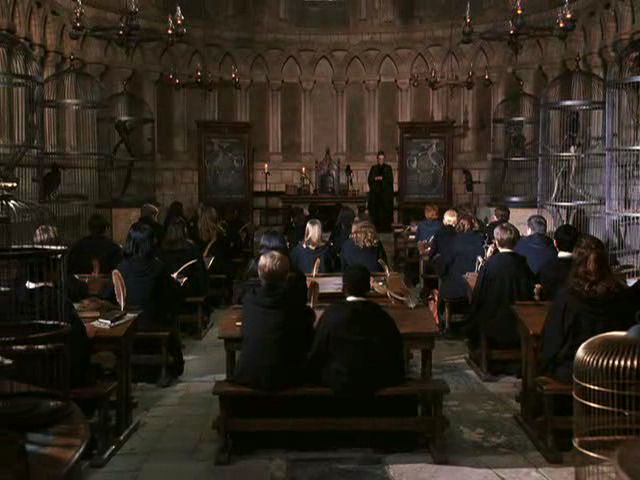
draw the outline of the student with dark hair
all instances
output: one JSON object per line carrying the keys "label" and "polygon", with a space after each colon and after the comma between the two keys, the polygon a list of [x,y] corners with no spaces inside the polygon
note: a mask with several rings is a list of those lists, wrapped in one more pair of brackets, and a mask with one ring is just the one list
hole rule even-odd
{"label": "student with dark hair", "polygon": [[142,310],[137,320],[137,328],[142,331],[170,331],[169,353],[174,359],[172,375],[179,376],[183,373],[184,365],[181,348],[181,344],[175,321],[175,311],[179,300],[178,285],[172,278],[164,263],[155,257],[156,241],[152,227],[142,222],[137,222],[131,226],[124,247],[124,258],[117,268],[123,276],[126,288],[126,300],[128,308]]}
{"label": "student with dark hair", "polygon": [[186,222],[187,220],[184,211],[184,207],[181,201],[173,201],[169,206],[166,213],[164,222],[164,226],[165,232],[169,225],[177,219]]}
{"label": "student with dark hair", "polygon": [[334,227],[329,238],[329,242],[334,253],[334,257],[339,257],[343,245],[349,238],[351,234],[353,224],[356,216],[354,210],[347,206],[343,206],[340,210]]}
{"label": "student with dark hair", "polygon": [[311,379],[329,387],[336,393],[341,395],[358,396],[370,395],[381,388],[402,383],[405,375],[404,364],[404,353],[402,339],[394,321],[382,307],[366,298],[370,288],[370,274],[368,269],[360,264],[347,268],[343,276],[343,288],[346,299],[327,308],[318,323],[312,348],[309,357],[309,370]]}
{"label": "student with dark hair", "polygon": [[376,164],[371,167],[368,176],[369,195],[368,196],[368,209],[371,221],[379,232],[390,232],[393,219],[393,205],[394,199],[393,172],[391,166],[385,163],[385,152],[381,150],[377,152],[376,160]]}
{"label": "student with dark hair", "polygon": [[505,206],[498,206],[494,208],[494,213],[492,221],[487,225],[486,229],[487,243],[489,244],[493,243],[494,238],[493,236],[495,228],[499,225],[503,223],[508,223],[510,219],[510,209]]}
{"label": "student with dark hair", "polygon": [[558,227],[554,233],[554,245],[557,250],[557,255],[543,264],[538,275],[539,282],[541,286],[541,299],[546,300],[553,300],[558,292],[564,285],[569,275],[573,262],[573,251],[577,242],[579,237],[579,233],[576,228],[569,224],[565,224]]}
{"label": "student with dark hair", "polygon": [[94,272],[96,265],[100,270],[94,273],[103,273],[108,274],[114,269],[121,260],[122,256],[122,248],[105,235],[109,226],[105,218],[99,214],[93,214],[88,221],[89,235],[79,240],[70,248],[67,261],[67,270],[69,274],[89,274]]}
{"label": "student with dark hair", "polygon": [[478,346],[480,335],[484,334],[490,346],[496,348],[514,348],[519,346],[519,336],[517,326],[517,320],[511,307],[514,302],[532,300],[534,288],[534,277],[527,264],[526,259],[513,251],[519,235],[517,228],[509,223],[501,223],[494,230],[495,253],[491,255],[480,272],[474,289],[469,322],[470,328],[469,333],[470,347]]}
{"label": "student with dark hair", "polygon": [[520,239],[514,250],[521,255],[525,257],[530,268],[534,275],[538,275],[542,266],[551,259],[557,256],[557,251],[554,246],[552,240],[546,235],[547,231],[547,223],[545,218],[540,215],[531,215],[527,221],[527,236],[520,238]]}
{"label": "student with dark hair", "polygon": [[306,301],[290,295],[288,290],[289,262],[286,256],[276,251],[269,251],[261,256],[258,262],[259,288],[246,294],[243,304],[243,325],[242,354],[233,378],[234,382],[263,390],[277,390],[303,382],[304,363],[313,337],[314,312],[306,305]]}
{"label": "student with dark hair", "polygon": [[565,383],[571,383],[574,357],[581,344],[593,336],[610,331],[627,330],[634,324],[637,307],[637,303],[629,300],[629,289],[616,279],[609,266],[608,257],[604,244],[596,238],[586,234],[579,239],[575,248],[572,268],[565,288],[558,293],[551,307],[544,327],[541,357],[543,372]]}
{"label": "student with dark hair", "polygon": [[307,223],[303,242],[294,247],[291,252],[290,259],[292,270],[307,274],[312,273],[316,261],[320,260],[318,273],[330,273],[333,269],[333,260],[331,251],[328,245],[324,243],[322,236],[322,225],[320,221],[316,219],[311,219]]}
{"label": "student with dark hair", "polygon": [[299,207],[292,208],[290,222],[285,231],[285,235],[290,249],[292,249],[304,240],[305,229],[306,227],[307,218],[303,209]]}

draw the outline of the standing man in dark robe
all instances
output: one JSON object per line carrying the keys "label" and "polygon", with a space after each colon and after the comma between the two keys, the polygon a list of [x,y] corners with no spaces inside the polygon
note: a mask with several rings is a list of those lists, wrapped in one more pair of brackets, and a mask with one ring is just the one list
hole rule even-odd
{"label": "standing man in dark robe", "polygon": [[385,154],[382,150],[377,153],[377,164],[371,167],[368,177],[369,192],[368,205],[369,215],[378,232],[390,232],[393,219],[393,174],[391,166],[385,163]]}

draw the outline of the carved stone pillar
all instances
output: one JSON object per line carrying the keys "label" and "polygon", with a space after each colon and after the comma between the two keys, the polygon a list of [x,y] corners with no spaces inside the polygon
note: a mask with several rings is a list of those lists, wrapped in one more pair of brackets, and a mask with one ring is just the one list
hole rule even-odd
{"label": "carved stone pillar", "polygon": [[313,156],[313,111],[312,98],[311,94],[315,83],[314,79],[301,79],[302,94],[301,129],[301,150],[303,159],[312,158]]}
{"label": "carved stone pillar", "polygon": [[236,103],[235,114],[237,121],[249,121],[250,115],[249,87],[252,82],[248,79],[240,79],[240,89],[236,91],[235,99]]}
{"label": "carved stone pillar", "polygon": [[206,91],[204,95],[204,105],[203,118],[206,120],[216,120],[218,117],[218,90],[215,88],[210,91]]}
{"label": "carved stone pillar", "polygon": [[411,118],[411,94],[410,81],[407,77],[407,79],[400,79],[396,82],[398,89],[398,117],[399,121],[409,121]]}
{"label": "carved stone pillar", "polygon": [[366,139],[366,149],[367,155],[373,155],[374,157],[379,145],[378,136],[379,117],[378,110],[378,89],[379,81],[376,77],[375,79],[369,79],[365,81],[365,97]]}
{"label": "carved stone pillar", "polygon": [[56,72],[60,65],[63,60],[63,55],[57,52],[52,51],[48,51],[45,55],[42,62],[43,78],[46,79],[51,75]]}
{"label": "carved stone pillar", "polygon": [[346,81],[342,80],[332,82],[336,93],[336,126],[337,124],[336,133],[336,153],[339,155],[346,155],[346,117],[347,115],[345,91],[346,85]]}
{"label": "carved stone pillar", "polygon": [[280,159],[282,158],[281,125],[281,102],[282,80],[274,80],[269,82],[269,100],[268,104],[269,112],[269,154],[271,160]]}

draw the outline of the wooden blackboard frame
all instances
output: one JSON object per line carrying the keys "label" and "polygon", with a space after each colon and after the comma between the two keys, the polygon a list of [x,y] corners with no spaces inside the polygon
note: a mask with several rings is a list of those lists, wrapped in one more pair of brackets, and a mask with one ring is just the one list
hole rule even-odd
{"label": "wooden blackboard frame", "polygon": [[[249,210],[252,205],[253,181],[253,159],[251,143],[251,125],[246,122],[197,121],[198,154],[199,176],[198,184],[199,188],[199,201],[207,205],[220,206],[231,206]],[[211,191],[207,183],[207,170],[205,154],[206,150],[206,143],[210,138],[233,139],[241,139],[245,145],[245,162],[244,173],[245,193],[242,199],[230,198],[222,192]]]}
{"label": "wooden blackboard frame", "polygon": [[[398,205],[400,210],[412,208],[423,208],[426,203],[432,203],[442,207],[450,207],[452,199],[452,174],[454,121],[437,121],[435,122],[399,122],[399,151],[400,155],[398,165]],[[436,198],[429,196],[422,197],[408,194],[406,187],[406,161],[405,140],[413,138],[435,138],[444,140],[445,146],[444,188],[442,195]]]}

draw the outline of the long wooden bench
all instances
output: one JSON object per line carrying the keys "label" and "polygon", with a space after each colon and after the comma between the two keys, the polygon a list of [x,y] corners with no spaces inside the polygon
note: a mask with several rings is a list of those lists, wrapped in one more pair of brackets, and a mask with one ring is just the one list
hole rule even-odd
{"label": "long wooden bench", "polygon": [[[136,332],[134,336],[133,351],[131,358],[131,363],[133,367],[140,366],[156,366],[160,367],[160,377],[158,383],[161,387],[167,386],[168,376],[167,370],[169,365],[170,357],[168,351],[168,344],[171,333],[167,331],[159,331],[149,332],[143,331],[141,332]],[[140,353],[136,347],[141,344],[152,345],[154,351],[160,353]]]}
{"label": "long wooden bench", "polygon": [[[449,423],[443,413],[443,396],[451,391],[445,381],[439,379],[410,381],[402,385],[382,389],[375,394],[374,399],[415,398],[418,413],[410,416],[394,415],[385,413],[381,416],[332,416],[312,411],[306,412],[305,401],[334,399],[339,405],[340,401],[329,388],[320,386],[304,386],[292,388],[277,392],[264,392],[222,381],[216,382],[213,389],[213,395],[219,397],[220,413],[214,424],[221,439],[221,445],[215,459],[218,464],[228,463],[230,459],[233,433],[246,432],[323,432],[332,431],[355,432],[413,432],[423,435],[428,440],[431,453],[436,463],[447,463],[447,458],[444,447],[444,432]],[[268,409],[260,408],[266,404],[272,405],[280,401],[285,403],[291,414],[280,416],[264,414]],[[305,412],[298,415],[292,412]]]}
{"label": "long wooden bench", "polygon": [[573,385],[560,382],[553,378],[544,376],[536,378],[536,385],[537,391],[542,397],[543,413],[536,422],[539,428],[537,439],[533,439],[535,444],[547,461],[551,463],[562,463],[562,449],[559,442],[560,437],[570,438],[573,430],[573,419],[571,407],[566,412],[558,408],[561,401],[565,403],[565,406],[571,405],[573,392]]}
{"label": "long wooden bench", "polygon": [[485,336],[481,334],[479,349],[475,352],[470,352],[466,359],[469,366],[478,376],[483,381],[488,382],[495,381],[496,377],[492,372],[492,363],[516,364],[520,365],[522,360],[522,354],[520,349],[497,349],[490,347]]}
{"label": "long wooden bench", "polygon": [[196,311],[193,312],[177,314],[178,330],[182,332],[182,326],[186,324],[191,324],[195,325],[196,331],[196,338],[201,339],[205,336],[210,329],[212,325],[209,317],[206,313],[205,303],[206,301],[206,297],[201,296],[197,297],[186,297],[185,302]]}

